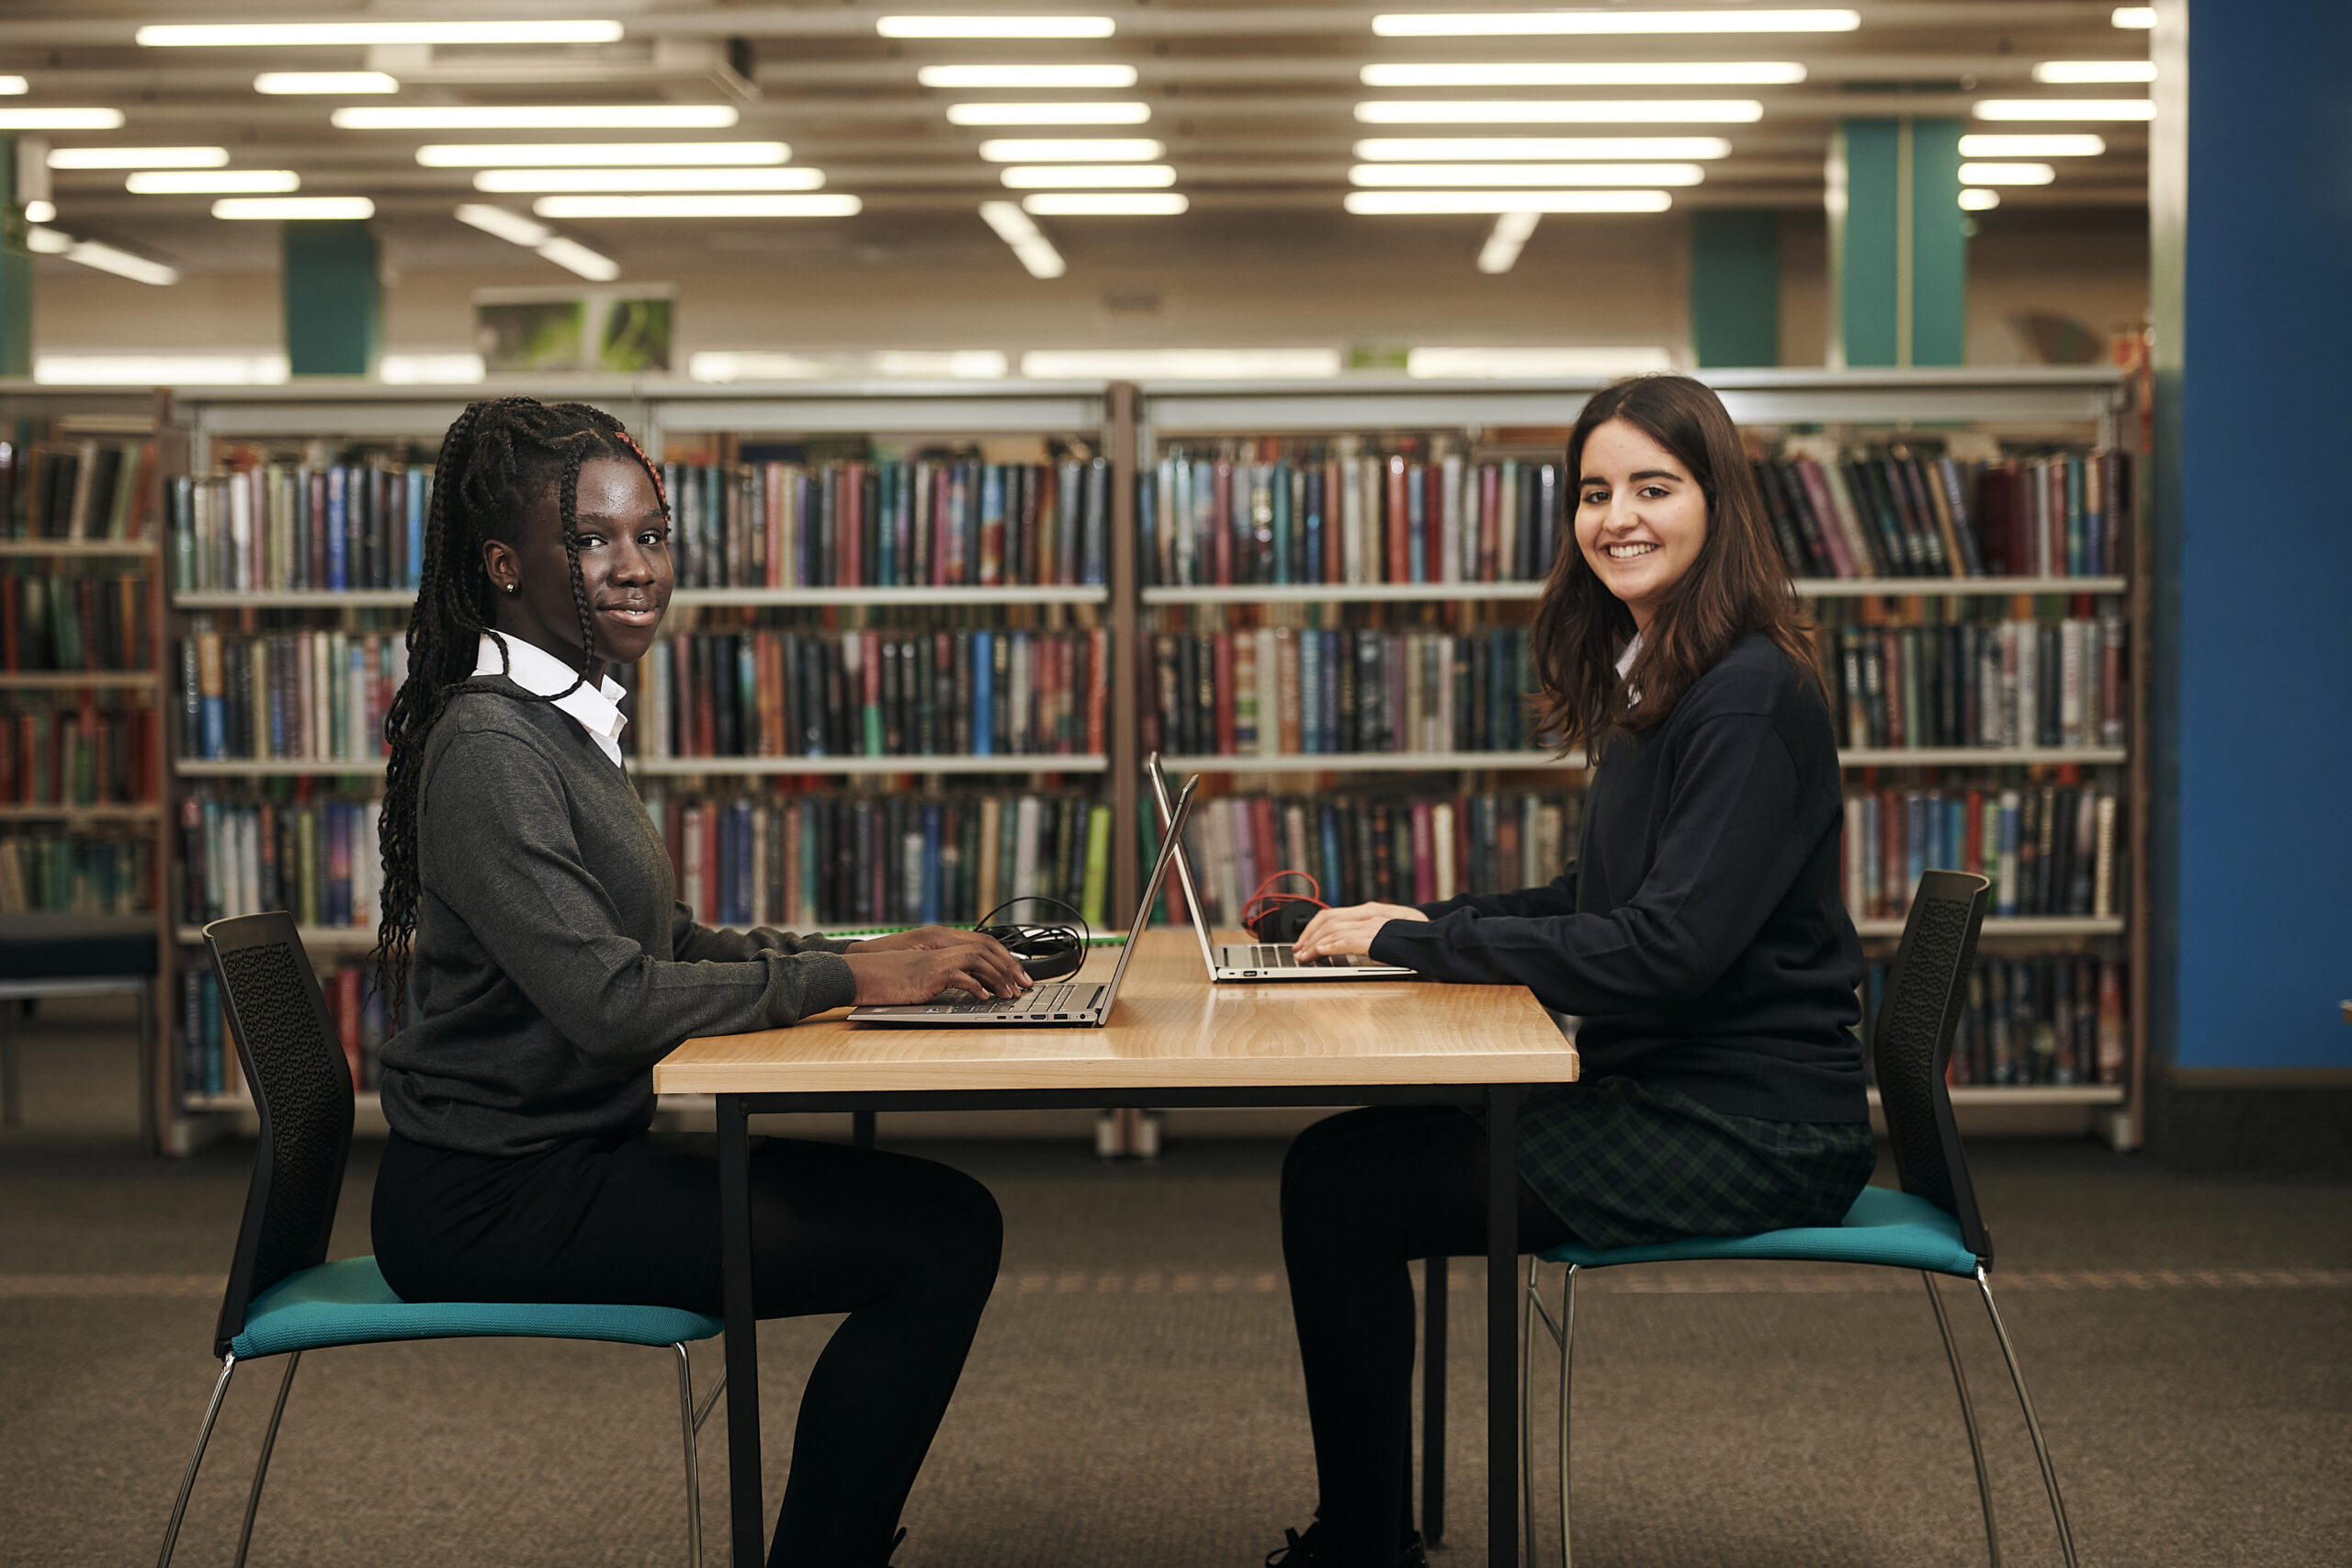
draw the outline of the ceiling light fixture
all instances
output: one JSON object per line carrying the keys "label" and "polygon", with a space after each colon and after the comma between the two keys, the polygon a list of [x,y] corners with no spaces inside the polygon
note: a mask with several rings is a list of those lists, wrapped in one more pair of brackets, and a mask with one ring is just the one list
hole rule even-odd
{"label": "ceiling light fixture", "polygon": [[1363,85],[1379,87],[1569,85],[1573,86],[1792,85],[1806,80],[1806,67],[1797,62],[1506,62],[1466,63],[1386,63],[1364,65],[1359,72]]}
{"label": "ceiling light fixture", "polygon": [[1115,20],[1107,17],[1067,16],[993,17],[885,16],[876,19],[877,36],[894,39],[1097,39],[1114,36]]}
{"label": "ceiling light fixture", "polygon": [[1973,114],[1979,119],[2005,121],[2146,121],[2154,118],[2154,105],[2151,99],[2059,99],[1982,100],[1973,106]]}
{"label": "ceiling light fixture", "polygon": [[187,147],[110,148],[55,148],[47,152],[47,165],[53,170],[159,169],[165,168],[218,168],[229,163],[229,154],[224,147],[190,146]]}
{"label": "ceiling light fixture", "polygon": [[2091,156],[2103,154],[2107,149],[2104,139],[2094,133],[2015,134],[1971,133],[1959,138],[1958,150],[1963,158]]}
{"label": "ceiling light fixture", "polygon": [[1001,171],[1001,183],[1010,189],[1116,188],[1163,188],[1174,185],[1175,175],[1172,167],[1163,164],[1103,164],[1064,165],[1010,165]]}
{"label": "ceiling light fixture", "polygon": [[624,36],[622,23],[612,20],[343,22],[148,25],[137,28],[134,40],[142,47],[317,47],[321,46],[599,43],[616,41]]}
{"label": "ceiling light fixture", "polygon": [[481,383],[485,378],[486,368],[482,356],[474,353],[448,353],[441,354],[385,354],[379,359],[376,378],[387,385],[458,385]]}
{"label": "ceiling light fixture", "polygon": [[213,202],[210,214],[216,219],[234,220],[363,220],[373,217],[376,209],[371,199],[364,197],[231,197]]}
{"label": "ceiling light fixture", "polygon": [[2123,6],[2113,8],[2109,18],[2114,28],[2145,30],[2155,27],[2155,7],[2152,6]]}
{"label": "ceiling light fixture", "polygon": [[1357,103],[1353,111],[1358,121],[1370,124],[1753,123],[1762,118],[1762,104],[1749,99],[1710,99],[1702,100],[1472,100],[1461,101],[1382,100]]}
{"label": "ceiling light fixture", "polygon": [[537,254],[592,282],[609,282],[618,277],[621,270],[618,263],[569,238],[556,237],[537,247]]}
{"label": "ceiling light fixture", "polygon": [[399,81],[386,73],[372,71],[345,72],[274,72],[258,73],[254,82],[254,90],[265,95],[347,95],[389,94],[399,91]]}
{"label": "ceiling light fixture", "polygon": [[553,231],[527,217],[496,206],[468,203],[455,209],[455,216],[461,221],[514,244],[534,249],[553,238]]}
{"label": "ceiling light fixture", "polygon": [[823,187],[826,178],[821,171],[809,167],[612,169],[486,169],[473,175],[473,187],[485,193],[808,191]]}
{"label": "ceiling light fixture", "polygon": [[1969,187],[1958,192],[1958,205],[1962,210],[1971,211],[1987,210],[1999,207],[2001,198],[1999,191],[1983,187]]}
{"label": "ceiling light fixture", "polygon": [[1231,349],[1073,349],[1028,351],[1021,356],[1021,372],[1024,378],[1042,380],[1137,380],[1166,379],[1247,380],[1329,378],[1340,375],[1342,358],[1338,349],[1327,347]]}
{"label": "ceiling light fixture", "polygon": [[785,142],[747,141],[709,142],[427,144],[417,149],[416,163],[427,167],[764,165],[786,163],[791,152]]}
{"label": "ceiling light fixture", "polygon": [[719,104],[645,104],[638,105],[457,107],[453,106],[354,106],[334,110],[330,122],[339,129],[401,130],[547,130],[724,129],[733,126],[741,116],[733,106]]}
{"label": "ceiling light fixture", "polygon": [[0,131],[21,130],[109,130],[119,129],[125,122],[122,111],[108,107],[0,107]]}
{"label": "ceiling light fixture", "polygon": [[2032,70],[2032,79],[2038,83],[2065,84],[2150,83],[2155,80],[2155,66],[2151,61],[2052,61],[2037,63]]}
{"label": "ceiling light fixture", "polygon": [[217,195],[285,193],[300,189],[300,175],[291,170],[213,170],[142,171],[128,175],[124,187],[133,195]]}
{"label": "ceiling light fixture", "polygon": [[289,368],[286,355],[254,354],[36,355],[33,379],[44,384],[154,386],[279,385],[288,380]]}
{"label": "ceiling light fixture", "polygon": [[1421,379],[1608,378],[1674,368],[1671,353],[1659,345],[1620,347],[1420,347],[1408,350],[1406,369],[1408,377]]}
{"label": "ceiling light fixture", "polygon": [[842,194],[712,194],[695,195],[558,195],[542,197],[532,205],[538,217],[556,220],[847,217],[860,212],[863,204],[857,196]]}
{"label": "ceiling light fixture", "polygon": [[31,198],[24,203],[24,215],[28,222],[33,224],[44,224],[52,221],[56,216],[56,209],[52,201],[41,198]]}
{"label": "ceiling light fixture", "polygon": [[1067,272],[1067,262],[1017,203],[1004,199],[981,202],[978,211],[986,224],[1011,248],[1019,262],[1032,276],[1045,281],[1060,277]]}
{"label": "ceiling light fixture", "polygon": [[965,103],[949,105],[945,112],[949,123],[963,126],[1129,125],[1148,123],[1151,113],[1148,104],[1136,102],[1054,102],[1050,103]]}
{"label": "ceiling light fixture", "polygon": [[74,263],[153,286],[169,286],[178,283],[180,276],[175,267],[94,241],[79,240],[55,230],[34,226],[27,231],[27,248],[36,254],[57,255]]}
{"label": "ceiling light fixture", "polygon": [[982,160],[996,163],[1086,162],[1143,162],[1163,157],[1166,150],[1161,141],[1146,138],[1086,139],[1041,138],[1037,139],[990,139],[980,141],[978,152]]}
{"label": "ceiling light fixture", "polygon": [[926,65],[916,72],[920,85],[936,88],[1122,88],[1134,86],[1139,74],[1134,66],[1114,64],[1024,65]]}
{"label": "ceiling light fixture", "polygon": [[1388,37],[1443,37],[1628,34],[1818,32],[1852,31],[1860,27],[1860,15],[1849,8],[1713,11],[1601,11],[1587,10],[1453,14],[1394,14],[1374,16],[1372,26],[1374,35]]}
{"label": "ceiling light fixture", "polygon": [[1511,270],[1540,220],[1539,213],[1514,210],[1499,214],[1476,259],[1476,268],[1483,275],[1499,276]]}
{"label": "ceiling light fixture", "polygon": [[28,80],[21,75],[0,75],[0,96],[13,96],[23,95],[28,91]]}
{"label": "ceiling light fixture", "polygon": [[1672,206],[1672,198],[1665,190],[1542,190],[1521,191],[1430,190],[1416,191],[1363,190],[1348,192],[1342,202],[1346,212],[1360,215],[1485,214],[1521,210],[1541,213],[1637,213],[1665,211]]}
{"label": "ceiling light fixture", "polygon": [[1542,137],[1450,137],[1446,138],[1371,138],[1354,143],[1353,156],[1367,162],[1506,160],[1663,160],[1721,159],[1728,154],[1732,144],[1719,137],[1545,138]]}
{"label": "ceiling light fixture", "polygon": [[2054,183],[2054,170],[2052,164],[2037,162],[1966,162],[1958,166],[1961,184],[1967,186],[2041,186]]}
{"label": "ceiling light fixture", "polygon": [[1187,211],[1190,199],[1182,194],[1136,192],[1061,192],[1039,194],[1024,197],[1021,204],[1024,210],[1035,216],[1173,216]]}
{"label": "ceiling light fixture", "polygon": [[1537,186],[1689,186],[1702,183],[1705,172],[1696,164],[1366,164],[1351,168],[1350,183],[1361,186],[1392,187]]}

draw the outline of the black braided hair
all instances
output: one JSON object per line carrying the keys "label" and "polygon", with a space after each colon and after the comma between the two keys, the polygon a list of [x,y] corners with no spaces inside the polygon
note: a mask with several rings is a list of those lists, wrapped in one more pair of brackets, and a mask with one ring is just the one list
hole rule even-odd
{"label": "black braided hair", "polygon": [[[615,417],[592,406],[512,396],[469,403],[444,434],[425,525],[417,599],[408,629],[409,675],[391,703],[383,726],[388,763],[379,831],[383,872],[381,913],[373,961],[389,1017],[398,1019],[407,982],[420,893],[417,845],[424,753],[433,728],[456,694],[479,690],[518,700],[554,702],[586,684],[596,661],[594,624],[580,565],[576,506],[581,467],[598,457],[634,461],[649,474],[665,517],[669,507],[660,471]],[[492,628],[495,591],[481,558],[485,541],[511,538],[532,498],[554,484],[560,525],[582,642],[572,687],[546,697],[472,679],[481,635]]]}

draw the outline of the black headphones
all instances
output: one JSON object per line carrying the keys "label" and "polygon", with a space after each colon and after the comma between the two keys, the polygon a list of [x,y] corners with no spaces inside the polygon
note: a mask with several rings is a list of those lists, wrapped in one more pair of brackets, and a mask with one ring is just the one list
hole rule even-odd
{"label": "black headphones", "polygon": [[[1091,928],[1080,910],[1063,900],[1039,896],[1026,896],[1006,900],[990,910],[972,930],[997,941],[1017,958],[1031,980],[1052,980],[1076,973],[1082,965],[1091,936]],[[1057,906],[1077,919],[1078,926],[1056,924],[989,924],[1003,908],[1023,902],[1035,902]]]}

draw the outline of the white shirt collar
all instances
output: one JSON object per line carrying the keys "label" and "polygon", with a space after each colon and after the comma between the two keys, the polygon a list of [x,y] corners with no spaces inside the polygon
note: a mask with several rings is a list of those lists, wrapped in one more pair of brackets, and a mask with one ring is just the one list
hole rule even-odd
{"label": "white shirt collar", "polygon": [[[1638,630],[1616,660],[1615,668],[1622,680],[1625,677],[1638,657],[1643,648],[1643,638]],[[1627,698],[1628,707],[1638,705],[1639,694],[1637,691],[1629,689]]]}
{"label": "white shirt collar", "polygon": [[[607,674],[597,687],[581,683],[574,690],[575,673],[557,659],[526,640],[487,631],[481,637],[474,676],[505,675],[524,690],[534,694],[559,698],[551,705],[577,722],[616,766],[622,761],[618,740],[628,721],[618,706],[628,691]],[[506,661],[501,661],[501,645],[506,649]]]}

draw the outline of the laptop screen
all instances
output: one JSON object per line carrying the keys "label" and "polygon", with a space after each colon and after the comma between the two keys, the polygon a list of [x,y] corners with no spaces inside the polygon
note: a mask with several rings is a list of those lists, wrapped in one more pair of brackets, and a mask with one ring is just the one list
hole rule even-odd
{"label": "laptop screen", "polygon": [[1100,1005],[1106,1019],[1126,969],[1135,953],[1138,936],[1148,921],[1149,909],[1164,880],[1167,869],[1173,860],[1182,827],[1189,814],[1199,780],[1197,776],[1188,781],[1175,806],[1172,825],[1138,900],[1126,942]]}

